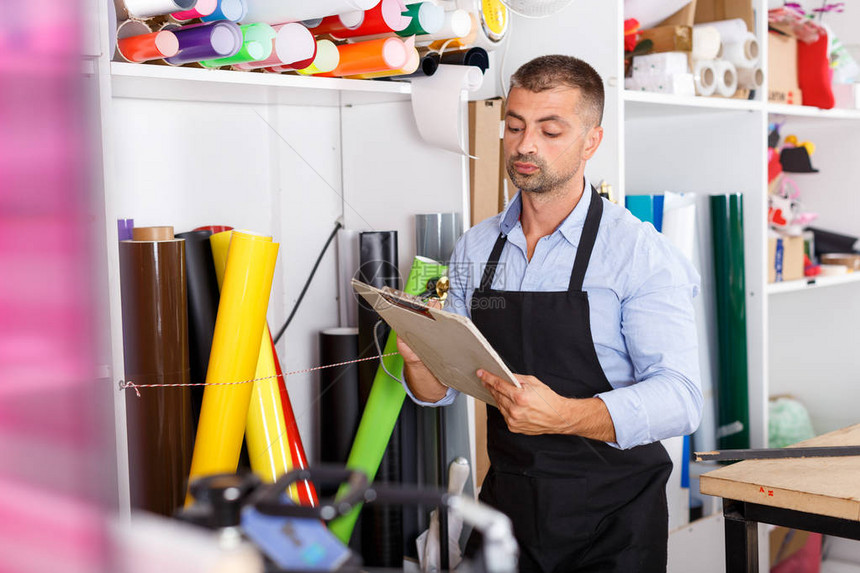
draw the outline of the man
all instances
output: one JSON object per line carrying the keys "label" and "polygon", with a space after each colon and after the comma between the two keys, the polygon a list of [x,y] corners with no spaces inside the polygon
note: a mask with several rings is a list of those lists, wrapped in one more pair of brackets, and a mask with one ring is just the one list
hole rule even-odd
{"label": "man", "polygon": [[[513,75],[506,105],[504,147],[508,174],[520,191],[504,212],[475,226],[459,240],[451,261],[448,309],[469,316],[518,377],[522,390],[485,371],[476,373],[495,398],[499,408],[488,408],[487,435],[491,465],[479,498],[511,516],[521,551],[521,571],[561,572],[582,571],[648,572],[666,571],[667,511],[665,488],[672,465],[659,440],[692,432],[700,421],[702,404],[693,303],[700,278],[687,260],[651,226],[640,222],[624,209],[600,198],[584,176],[585,165],[601,144],[604,91],[600,76],[586,63],[568,56],[544,56],[526,63]],[[446,405],[456,393],[439,383],[407,346],[400,342],[409,392],[420,405]]]}

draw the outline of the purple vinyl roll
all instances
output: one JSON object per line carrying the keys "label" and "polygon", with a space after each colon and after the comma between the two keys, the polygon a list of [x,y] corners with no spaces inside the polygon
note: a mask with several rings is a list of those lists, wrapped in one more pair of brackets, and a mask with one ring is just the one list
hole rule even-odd
{"label": "purple vinyl roll", "polygon": [[118,233],[118,241],[128,240],[132,240],[132,233],[134,226],[134,219],[117,219]]}
{"label": "purple vinyl roll", "polygon": [[230,21],[218,21],[208,23],[196,24],[179,27],[171,27],[170,29],[176,36],[179,42],[179,50],[176,56],[165,58],[167,62],[173,65],[180,65],[210,59],[225,58],[236,54],[241,48],[243,44],[243,36],[239,25]]}

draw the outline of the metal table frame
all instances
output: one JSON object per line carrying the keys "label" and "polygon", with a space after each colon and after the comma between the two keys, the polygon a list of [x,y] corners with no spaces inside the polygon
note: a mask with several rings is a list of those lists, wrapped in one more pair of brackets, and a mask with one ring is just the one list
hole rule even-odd
{"label": "metal table frame", "polygon": [[723,498],[723,510],[725,521],[725,552],[727,573],[758,573],[758,522],[765,523],[845,538],[860,540],[860,521],[849,520],[810,513]]}

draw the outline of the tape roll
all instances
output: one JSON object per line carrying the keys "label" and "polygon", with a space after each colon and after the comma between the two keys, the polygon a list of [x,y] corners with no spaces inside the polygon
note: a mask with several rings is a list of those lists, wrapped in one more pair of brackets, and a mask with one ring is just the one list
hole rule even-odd
{"label": "tape roll", "polygon": [[763,71],[761,67],[757,66],[753,68],[737,68],[738,82],[738,88],[747,89],[760,89],[763,87],[764,77]]}
{"label": "tape roll", "polygon": [[721,45],[721,39],[718,31],[715,27],[704,25],[706,26],[698,26],[693,29],[692,52],[691,57],[695,60],[711,60],[715,59],[719,56]]}
{"label": "tape roll", "polygon": [[716,93],[717,81],[715,62],[712,60],[701,60],[695,62],[693,72],[697,96],[711,96]]}
{"label": "tape roll", "polygon": [[759,44],[753,33],[747,33],[745,37],[738,41],[732,42],[724,42],[723,47],[722,58],[727,61],[731,62],[737,69],[746,68],[752,68],[756,66],[760,60],[760,49]]}
{"label": "tape roll", "polygon": [[731,97],[736,93],[738,85],[738,80],[737,71],[734,65],[730,62],[723,60],[716,60],[714,65],[716,77],[716,93],[721,96],[726,97]]}
{"label": "tape roll", "polygon": [[153,241],[174,240],[174,228],[171,226],[150,226],[148,227],[135,227],[132,231],[132,239],[136,241]]}

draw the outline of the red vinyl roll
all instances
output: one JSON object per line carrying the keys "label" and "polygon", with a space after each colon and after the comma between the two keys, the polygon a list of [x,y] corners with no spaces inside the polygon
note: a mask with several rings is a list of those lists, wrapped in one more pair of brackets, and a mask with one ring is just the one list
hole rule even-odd
{"label": "red vinyl roll", "polygon": [[402,12],[407,8],[402,0],[383,0],[372,9],[365,11],[363,22],[355,28],[344,28],[330,32],[331,36],[339,39],[343,39],[392,33],[405,29],[411,23],[411,18],[402,16]]}

